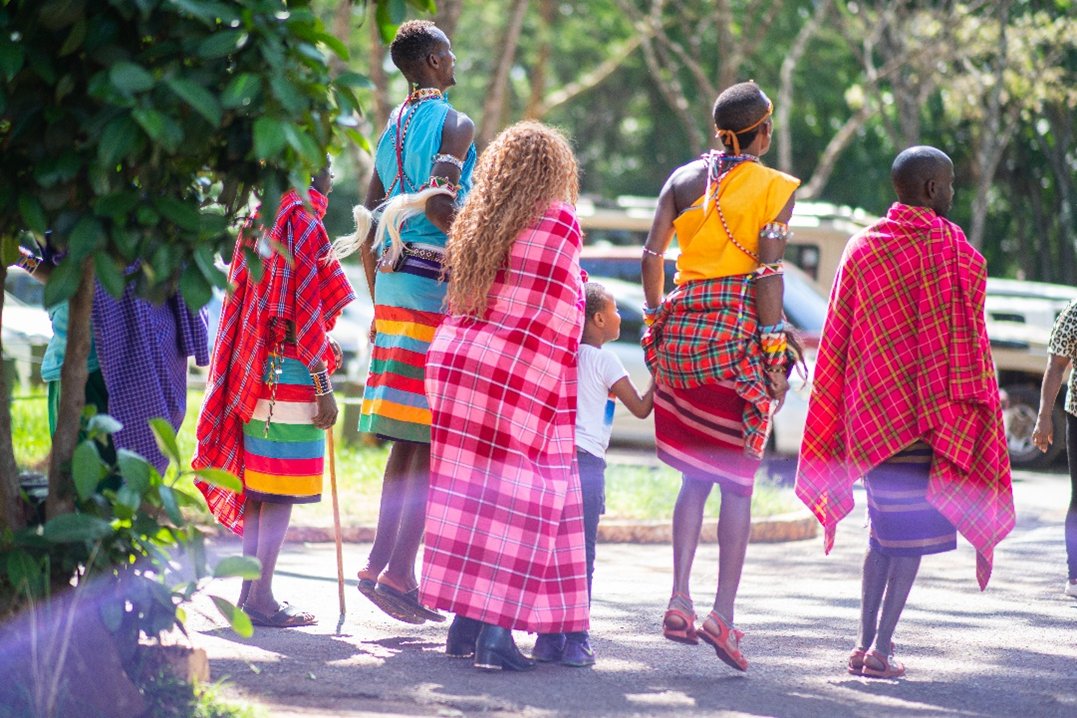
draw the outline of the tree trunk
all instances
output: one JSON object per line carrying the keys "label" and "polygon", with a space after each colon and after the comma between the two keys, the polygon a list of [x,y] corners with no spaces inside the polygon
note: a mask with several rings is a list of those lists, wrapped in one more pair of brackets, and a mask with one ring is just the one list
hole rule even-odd
{"label": "tree trunk", "polygon": [[501,43],[502,51],[497,67],[488,87],[482,113],[481,121],[476,143],[481,150],[494,138],[501,127],[506,93],[510,70],[514,61],[520,35],[529,0],[515,0],[512,12],[507,21]]}
{"label": "tree trunk", "polygon": [[551,37],[554,31],[553,24],[556,17],[556,0],[540,0],[539,6],[540,26],[540,39],[538,53],[530,74],[530,91],[528,101],[524,113],[524,117],[530,119],[540,119],[545,113],[543,107],[543,99],[546,95],[547,77],[551,52]]}
{"label": "tree trunk", "polygon": [[775,124],[777,136],[778,161],[779,169],[787,173],[793,173],[791,116],[793,107],[794,87],[793,77],[811,39],[816,35],[829,12],[832,0],[819,0],[811,17],[800,29],[791,48],[781,63],[778,101],[775,110]]}
{"label": "tree trunk", "polygon": [[[373,124],[372,134],[379,135],[387,122],[391,106],[388,100],[388,79],[384,70],[385,52],[377,25],[373,20],[368,20],[368,31],[370,39],[370,49],[369,56],[370,76],[374,86],[371,120]],[[365,196],[365,188],[358,194],[361,198]]]}
{"label": "tree trunk", "polygon": [[71,469],[72,456],[77,445],[82,411],[85,405],[85,388],[88,374],[87,366],[90,344],[90,321],[94,288],[93,256],[83,259],[78,289],[69,301],[69,317],[67,343],[61,375],[61,395],[49,469],[49,492],[46,507],[46,516],[50,518],[73,511],[74,503]]}
{"label": "tree trunk", "polygon": [[[6,373],[0,368],[0,532],[7,530],[14,531],[24,526],[24,515],[20,510],[18,468],[16,464],[13,449],[10,404],[8,400],[9,390]],[[0,285],[4,285],[7,273],[6,268],[0,262]],[[2,314],[5,295],[0,295],[0,314]],[[0,356],[3,352],[2,338],[0,339]]]}
{"label": "tree trunk", "polygon": [[437,0],[437,10],[434,19],[435,24],[452,40],[454,36],[463,8],[463,4],[462,0]]}

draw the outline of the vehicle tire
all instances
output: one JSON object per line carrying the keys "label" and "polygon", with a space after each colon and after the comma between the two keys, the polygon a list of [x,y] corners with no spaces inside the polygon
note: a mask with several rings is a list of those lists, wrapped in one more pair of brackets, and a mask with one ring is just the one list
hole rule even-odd
{"label": "vehicle tire", "polygon": [[1002,387],[1008,395],[1008,406],[1003,410],[1007,443],[1012,466],[1016,469],[1030,469],[1043,468],[1051,465],[1065,449],[1065,432],[1066,422],[1065,413],[1060,402],[1056,402],[1053,411],[1054,440],[1045,453],[1041,453],[1032,443],[1031,437],[1038,413],[1039,403],[1039,390],[1032,384],[1021,384]]}

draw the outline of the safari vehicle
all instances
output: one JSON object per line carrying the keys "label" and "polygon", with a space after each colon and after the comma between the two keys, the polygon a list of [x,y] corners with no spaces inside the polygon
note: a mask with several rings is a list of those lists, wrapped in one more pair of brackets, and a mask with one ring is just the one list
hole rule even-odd
{"label": "safari vehicle", "polygon": [[[1034,282],[989,278],[985,309],[987,328],[1000,387],[1008,399],[1004,412],[1009,452],[1014,468],[1034,468],[1049,465],[1066,450],[1061,428],[1065,425],[1063,408],[1064,388],[1054,409],[1056,441],[1044,455],[1030,443],[1038,407],[1040,382],[1046,366],[1047,342],[1054,320],[1070,300],[1077,298],[1077,288]],[[786,283],[785,310],[790,321],[799,328],[811,325],[810,319],[797,317],[798,307],[819,306],[805,294],[805,283],[816,296],[829,292],[847,240],[876,219],[866,212],[823,203],[801,202],[796,205],[790,225],[792,231],[785,258],[805,271],[800,275],[812,278],[817,288],[791,277]],[[654,198],[622,197],[612,206],[597,205],[583,197],[578,205],[579,219],[585,234],[583,265],[591,274],[613,277],[638,285],[640,251],[650,227],[656,203]],[[671,289],[673,273],[667,266],[666,281]],[[779,452],[789,450],[778,445]]]}

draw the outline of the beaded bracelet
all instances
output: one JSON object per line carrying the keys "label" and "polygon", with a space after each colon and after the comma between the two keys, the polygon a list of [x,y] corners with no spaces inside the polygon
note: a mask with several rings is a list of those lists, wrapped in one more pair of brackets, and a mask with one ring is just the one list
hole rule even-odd
{"label": "beaded bracelet", "polygon": [[419,191],[432,188],[439,188],[448,190],[454,198],[459,194],[460,185],[454,183],[444,177],[438,176],[431,176],[426,184],[419,188]]}
{"label": "beaded bracelet", "polygon": [[323,370],[319,372],[312,372],[311,377],[314,388],[314,393],[316,397],[324,396],[333,393],[333,387],[327,370]]}
{"label": "beaded bracelet", "polygon": [[433,164],[442,163],[446,163],[455,166],[463,173],[464,162],[452,154],[440,153],[433,156]]}
{"label": "beaded bracelet", "polygon": [[789,234],[788,225],[781,222],[776,221],[766,224],[760,231],[759,236],[761,239],[780,240],[784,240],[788,238]]}
{"label": "beaded bracelet", "polygon": [[771,325],[759,325],[757,331],[760,335],[769,334],[774,334],[780,332],[784,332],[785,328],[785,323],[784,320]]}
{"label": "beaded bracelet", "polygon": [[22,252],[20,258],[16,261],[14,265],[30,274],[34,273],[43,259],[23,250],[19,250]]}
{"label": "beaded bracelet", "polygon": [[757,280],[773,276],[784,275],[784,261],[780,259],[772,263],[761,263],[754,272],[756,281]]}

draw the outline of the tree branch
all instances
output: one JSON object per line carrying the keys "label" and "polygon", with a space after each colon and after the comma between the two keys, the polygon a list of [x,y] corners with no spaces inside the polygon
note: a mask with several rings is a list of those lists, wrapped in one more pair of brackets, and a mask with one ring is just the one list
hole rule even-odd
{"label": "tree branch", "polygon": [[777,129],[778,157],[779,168],[786,173],[792,173],[792,131],[790,119],[792,111],[794,92],[793,77],[810,41],[815,37],[830,11],[832,0],[820,0],[816,5],[815,10],[809,20],[800,28],[792,46],[781,63],[778,101],[775,113],[775,124]]}
{"label": "tree branch", "polygon": [[488,87],[482,115],[481,124],[475,143],[481,148],[485,147],[494,137],[500,129],[509,74],[514,59],[529,0],[515,0],[512,13],[507,21],[501,45],[503,49],[497,67]]}

